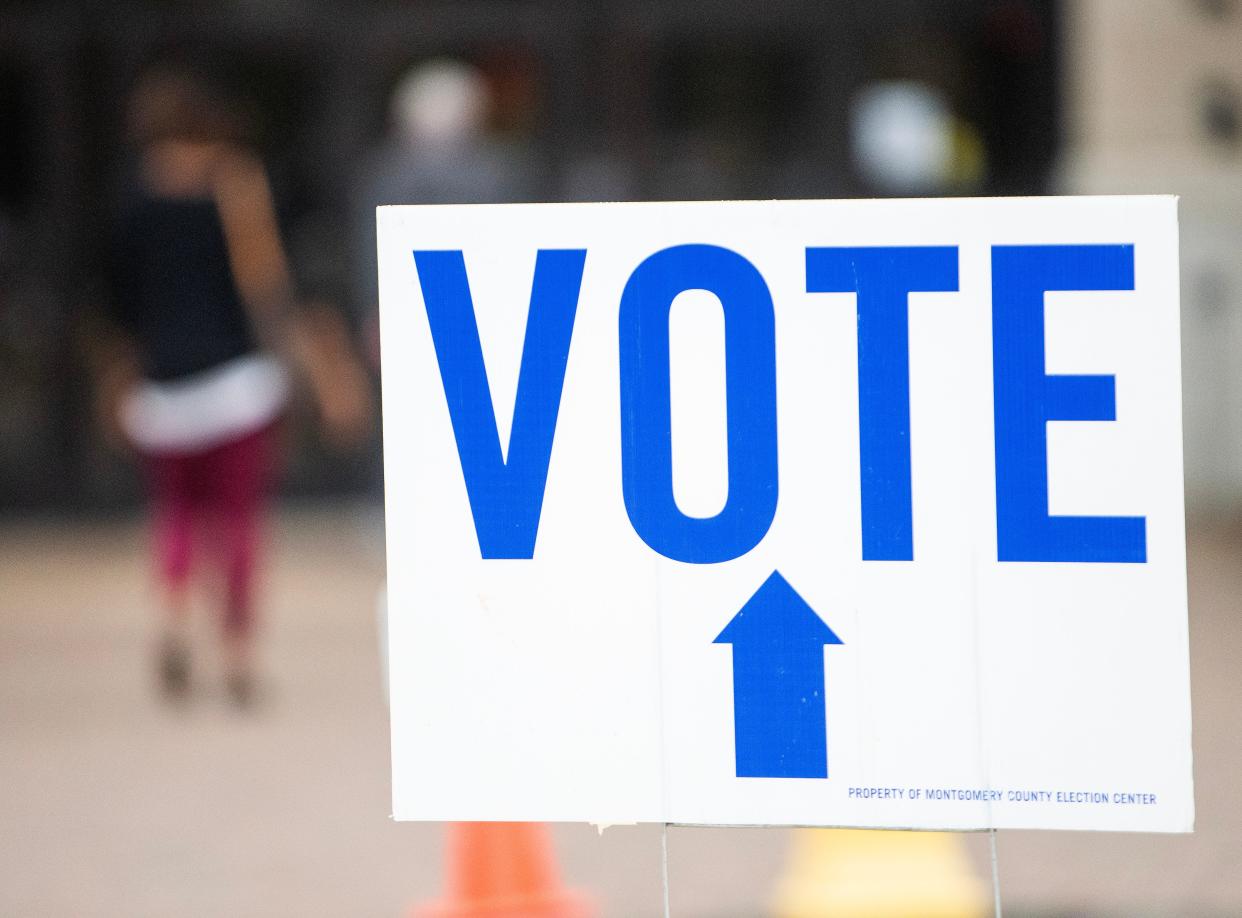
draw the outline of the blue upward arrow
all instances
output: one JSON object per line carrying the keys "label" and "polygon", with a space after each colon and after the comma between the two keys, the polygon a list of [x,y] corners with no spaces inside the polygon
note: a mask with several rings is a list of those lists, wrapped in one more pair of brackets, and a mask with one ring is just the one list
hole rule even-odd
{"label": "blue upward arrow", "polygon": [[774,571],[713,642],[733,644],[733,665],[736,771],[738,777],[824,778],[828,777],[825,710],[824,645],[843,643],[779,573]]}

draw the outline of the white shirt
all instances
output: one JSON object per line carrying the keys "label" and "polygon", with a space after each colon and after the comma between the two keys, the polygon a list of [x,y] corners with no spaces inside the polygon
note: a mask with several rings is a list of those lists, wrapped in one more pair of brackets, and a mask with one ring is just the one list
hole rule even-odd
{"label": "white shirt", "polygon": [[173,381],[144,381],[133,388],[123,400],[120,412],[121,426],[136,447],[150,453],[199,452],[259,430],[276,419],[287,403],[290,387],[288,373],[278,360],[267,354],[255,353],[236,358],[212,369]]}

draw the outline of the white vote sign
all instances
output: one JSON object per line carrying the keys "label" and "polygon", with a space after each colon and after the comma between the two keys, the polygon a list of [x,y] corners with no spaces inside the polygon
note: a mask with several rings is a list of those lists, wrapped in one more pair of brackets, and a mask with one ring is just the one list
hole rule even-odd
{"label": "white vote sign", "polygon": [[379,233],[387,511],[394,815],[399,819],[636,821],[948,828],[1010,827],[1188,831],[1193,823],[1181,441],[1176,201],[1171,198],[1046,198],[1005,200],[835,201],[380,208]]}

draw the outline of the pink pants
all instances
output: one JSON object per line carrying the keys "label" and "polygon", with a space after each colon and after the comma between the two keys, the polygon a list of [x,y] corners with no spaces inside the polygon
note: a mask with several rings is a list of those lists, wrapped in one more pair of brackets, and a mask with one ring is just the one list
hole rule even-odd
{"label": "pink pants", "polygon": [[180,591],[188,585],[197,534],[201,536],[212,558],[224,572],[224,632],[238,637],[249,633],[253,619],[254,576],[262,521],[274,472],[276,429],[270,426],[200,452],[154,454],[146,458],[153,506],[154,546],[159,574],[166,587]]}

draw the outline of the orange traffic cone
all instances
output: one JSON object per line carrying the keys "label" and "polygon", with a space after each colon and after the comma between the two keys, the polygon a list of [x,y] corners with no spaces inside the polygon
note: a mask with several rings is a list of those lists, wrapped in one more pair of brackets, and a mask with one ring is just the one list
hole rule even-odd
{"label": "orange traffic cone", "polygon": [[441,900],[415,908],[411,918],[594,918],[596,910],[587,897],[562,887],[547,826],[539,823],[450,823],[447,828],[446,858],[447,876],[445,895]]}

